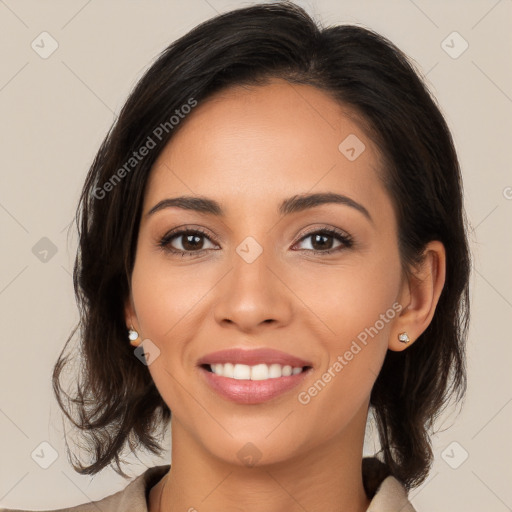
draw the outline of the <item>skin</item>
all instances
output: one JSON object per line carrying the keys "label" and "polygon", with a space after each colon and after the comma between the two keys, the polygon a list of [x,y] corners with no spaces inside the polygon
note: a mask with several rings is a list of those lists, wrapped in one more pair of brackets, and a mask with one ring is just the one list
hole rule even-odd
{"label": "skin", "polygon": [[[350,112],[317,88],[274,80],[266,86],[231,88],[198,105],[163,151],[152,169],[146,189],[130,294],[125,306],[126,322],[160,349],[160,354],[148,367],[159,392],[172,411],[172,468],[150,492],[149,510],[279,512],[283,511],[366,511],[370,501],[364,492],[361,474],[362,451],[370,393],[388,350],[406,350],[431,322],[445,279],[445,249],[439,241],[426,246],[424,263],[408,277],[403,272],[398,250],[397,225],[392,200],[382,184],[379,151]],[[204,354],[231,347],[279,349],[312,362],[313,371],[300,387],[259,405],[239,405],[218,395],[205,384],[195,363]],[[298,401],[297,393],[308,389],[348,350],[358,334],[374,324],[395,302],[403,307],[306,406]],[[344,204],[326,204],[280,217],[276,209],[282,200],[300,193],[334,192],[348,196],[368,209],[371,221],[356,209]],[[174,207],[147,214],[160,200],[183,195],[201,195],[217,200],[225,211],[223,218]],[[167,232],[179,226],[207,231],[191,249],[182,235],[170,242],[175,249],[189,248],[190,257],[165,252],[158,244]],[[311,235],[325,228],[339,228],[354,238],[353,246],[349,247],[329,236],[322,247]],[[352,162],[337,147],[351,133],[365,143],[365,150]],[[235,250],[250,235],[264,250],[252,263],[247,263]],[[250,441],[261,456],[255,466],[248,466],[236,453]],[[396,336],[406,330],[412,342],[405,346]],[[341,250],[325,255],[321,251],[342,246]]]}

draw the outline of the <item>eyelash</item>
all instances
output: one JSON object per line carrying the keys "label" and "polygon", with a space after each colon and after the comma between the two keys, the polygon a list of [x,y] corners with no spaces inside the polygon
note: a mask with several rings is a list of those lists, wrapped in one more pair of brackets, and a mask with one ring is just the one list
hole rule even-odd
{"label": "eyelash", "polygon": [[[354,243],[352,237],[343,231],[333,228],[323,228],[304,234],[294,245],[314,235],[318,234],[332,236],[343,244],[335,248],[326,250],[303,249],[299,250],[311,253],[325,255],[337,252],[344,249],[352,247]],[[167,233],[158,243],[158,247],[166,252],[178,255],[192,257],[197,256],[210,249],[203,249],[196,251],[184,251],[173,248],[170,244],[173,239],[185,235],[197,235],[206,237],[213,242],[208,234],[204,231],[198,228],[186,229]]]}

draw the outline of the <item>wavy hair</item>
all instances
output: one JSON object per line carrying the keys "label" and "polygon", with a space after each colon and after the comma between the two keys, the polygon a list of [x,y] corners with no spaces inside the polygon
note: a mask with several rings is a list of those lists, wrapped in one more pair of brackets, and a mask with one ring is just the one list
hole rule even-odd
{"label": "wavy hair", "polygon": [[[120,466],[120,455],[127,444],[132,451],[142,447],[157,455],[163,452],[155,429],[165,427],[172,413],[160,395],[145,365],[141,364],[128,341],[123,308],[129,294],[144,191],[155,159],[183,123],[170,127],[169,119],[194,101],[203,102],[215,92],[237,85],[263,85],[276,78],[317,87],[357,114],[361,124],[378,147],[383,157],[384,180],[397,216],[401,262],[406,273],[420,261],[427,242],[439,239],[446,248],[446,280],[431,324],[414,344],[403,352],[388,352],[371,394],[370,406],[377,423],[381,448],[379,453],[389,472],[410,488],[425,480],[433,459],[430,437],[435,420],[451,398],[462,400],[466,389],[465,342],[469,317],[469,290],[470,256],[467,239],[467,224],[463,204],[461,172],[450,132],[437,104],[410,60],[389,40],[371,30],[353,25],[319,26],[303,9],[288,1],[236,9],[207,20],[168,46],[155,60],[135,86],[102,143],[89,170],[75,215],[79,241],[72,279],[80,315],[79,323],[70,335],[53,369],[53,388],[61,409],[86,440],[90,463],[72,462],[77,473],[94,474],[115,461],[117,473],[125,475]],[[80,363],[73,393],[68,394],[61,384],[62,371],[71,361],[65,349],[78,330]],[[164,126],[154,148],[137,163],[130,160],[156,128]]]}

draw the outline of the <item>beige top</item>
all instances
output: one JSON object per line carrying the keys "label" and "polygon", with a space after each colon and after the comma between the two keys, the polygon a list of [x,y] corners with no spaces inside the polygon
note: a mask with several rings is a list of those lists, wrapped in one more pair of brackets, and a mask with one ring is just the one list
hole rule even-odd
{"label": "beige top", "polygon": [[[130,483],[123,490],[97,501],[86,503],[68,508],[57,509],[45,512],[148,512],[148,499],[150,490],[170,470],[170,465],[162,465],[149,468]],[[399,481],[392,476],[388,476],[381,483],[366,512],[416,512],[408,500],[406,490]],[[0,512],[28,512],[18,509],[10,509],[0,508]]]}

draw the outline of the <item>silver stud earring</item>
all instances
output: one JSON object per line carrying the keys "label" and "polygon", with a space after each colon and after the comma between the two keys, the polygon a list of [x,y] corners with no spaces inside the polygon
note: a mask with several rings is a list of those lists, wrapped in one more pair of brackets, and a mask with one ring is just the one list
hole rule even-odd
{"label": "silver stud earring", "polygon": [[133,329],[129,329],[129,333],[128,335],[131,345],[136,346],[138,345],[137,341],[136,341],[139,337],[139,335],[137,331],[136,331],[132,328]]}
{"label": "silver stud earring", "polygon": [[398,336],[399,341],[406,344],[410,342],[410,339],[407,333],[408,332],[401,332],[403,333],[399,333]]}

